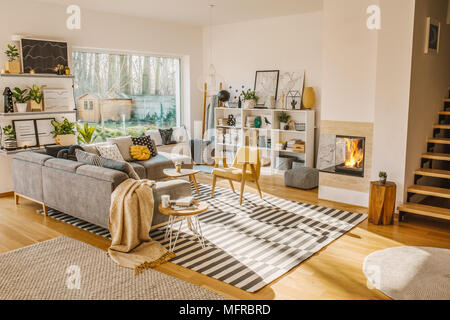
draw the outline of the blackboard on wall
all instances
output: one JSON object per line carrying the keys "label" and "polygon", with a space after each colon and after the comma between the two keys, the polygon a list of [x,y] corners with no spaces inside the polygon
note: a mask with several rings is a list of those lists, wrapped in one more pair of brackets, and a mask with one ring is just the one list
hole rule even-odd
{"label": "blackboard on wall", "polygon": [[55,67],[59,64],[64,66],[68,66],[68,57],[67,42],[31,39],[21,39],[22,63],[24,73],[28,73],[33,69],[36,73],[55,74]]}

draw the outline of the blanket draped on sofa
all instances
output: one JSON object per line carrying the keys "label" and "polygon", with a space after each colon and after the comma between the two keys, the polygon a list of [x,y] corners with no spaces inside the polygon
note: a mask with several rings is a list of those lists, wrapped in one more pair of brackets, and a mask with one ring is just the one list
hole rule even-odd
{"label": "blanket draped on sofa", "polygon": [[170,252],[159,243],[150,239],[149,232],[152,224],[154,200],[152,187],[155,182],[148,180],[139,180],[127,179],[118,186],[111,195],[111,206],[109,220],[109,230],[111,235],[112,243],[108,250],[109,256],[118,264],[123,267],[134,269],[136,274],[140,273],[144,269],[152,268],[167,261],[176,255]]}

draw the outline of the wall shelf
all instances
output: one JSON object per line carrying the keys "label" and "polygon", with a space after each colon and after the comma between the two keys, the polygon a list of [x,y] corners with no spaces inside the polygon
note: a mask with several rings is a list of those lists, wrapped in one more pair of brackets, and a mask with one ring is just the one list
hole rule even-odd
{"label": "wall shelf", "polygon": [[0,77],[21,77],[40,78],[59,78],[74,79],[74,76],[72,75],[67,75],[47,74],[31,74],[27,73],[15,74],[6,73],[2,73],[1,72]]}
{"label": "wall shelf", "polygon": [[23,116],[34,115],[32,116],[39,115],[44,115],[63,114],[72,114],[76,113],[76,110],[68,110],[66,111],[53,111],[33,112],[27,112],[21,113],[17,112],[11,113],[0,113],[0,117],[12,117]]}

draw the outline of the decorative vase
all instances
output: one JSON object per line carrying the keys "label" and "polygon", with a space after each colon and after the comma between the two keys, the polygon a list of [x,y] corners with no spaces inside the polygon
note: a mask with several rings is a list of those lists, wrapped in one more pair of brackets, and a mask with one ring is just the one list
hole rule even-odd
{"label": "decorative vase", "polygon": [[304,90],[303,98],[302,103],[303,101],[303,107],[307,109],[312,109],[315,105],[316,100],[315,95],[314,89],[311,87],[306,87]]}
{"label": "decorative vase", "polygon": [[21,71],[20,61],[16,60],[17,61],[6,61],[4,65],[5,67],[5,72],[12,74],[19,74]]}
{"label": "decorative vase", "polygon": [[57,135],[55,139],[56,144],[59,145],[63,146],[72,145],[76,144],[77,140],[76,135],[74,134],[67,134],[65,135]]}
{"label": "decorative vase", "polygon": [[30,106],[31,111],[35,111],[35,110],[39,111],[43,111],[43,106],[42,101],[39,103],[35,102],[37,101],[32,100],[31,99]]}
{"label": "decorative vase", "polygon": [[256,101],[253,99],[249,100],[244,100],[244,108],[247,109],[254,109],[256,106]]}
{"label": "decorative vase", "polygon": [[16,139],[12,139],[8,138],[3,141],[3,147],[7,150],[13,150],[17,149],[17,141]]}
{"label": "decorative vase", "polygon": [[16,103],[17,112],[22,113],[28,112],[27,111],[27,103]]}

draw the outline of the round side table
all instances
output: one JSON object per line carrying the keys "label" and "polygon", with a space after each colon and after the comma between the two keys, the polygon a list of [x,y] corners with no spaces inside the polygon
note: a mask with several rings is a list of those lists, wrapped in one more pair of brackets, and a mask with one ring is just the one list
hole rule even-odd
{"label": "round side table", "polygon": [[373,224],[380,225],[388,225],[393,224],[393,217],[395,208],[396,196],[396,184],[393,182],[386,182],[386,184],[381,184],[377,181],[371,181],[370,184],[369,216],[369,222]]}

